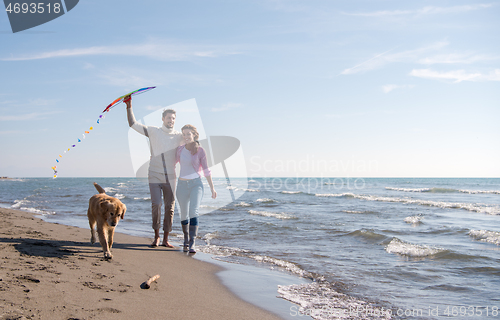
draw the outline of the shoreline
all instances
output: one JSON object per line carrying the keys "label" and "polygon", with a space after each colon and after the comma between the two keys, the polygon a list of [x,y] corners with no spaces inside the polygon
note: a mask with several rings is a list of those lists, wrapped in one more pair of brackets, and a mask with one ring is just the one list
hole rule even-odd
{"label": "shoreline", "polygon": [[[148,239],[116,232],[112,250],[114,257],[111,261],[103,261],[101,248],[99,244],[90,245],[90,230],[45,221],[32,213],[14,209],[0,208],[0,250],[2,257],[0,279],[0,291],[4,292],[0,301],[0,317],[24,317],[30,319],[132,319],[151,318],[226,319],[281,319],[278,315],[245,301],[232,290],[223,284],[223,279],[216,274],[228,269],[205,259],[196,259],[183,253],[180,249],[150,248]],[[142,283],[155,274],[161,277],[147,290],[139,288]]]}

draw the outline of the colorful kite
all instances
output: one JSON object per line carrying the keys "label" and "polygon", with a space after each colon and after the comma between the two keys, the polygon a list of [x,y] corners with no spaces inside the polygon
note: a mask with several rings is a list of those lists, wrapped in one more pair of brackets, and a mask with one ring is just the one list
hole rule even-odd
{"label": "colorful kite", "polygon": [[[129,95],[133,95],[140,94],[146,92],[155,88],[156,87],[145,87],[147,88],[142,88],[131,92],[118,98],[106,107],[102,113],[108,112],[112,108],[121,102],[122,102],[125,97]],[[83,139],[87,138],[86,137],[85,134],[89,134],[93,129],[93,127],[88,128],[90,129],[84,131],[83,135]],[[57,166],[54,166],[50,168],[54,171],[53,178],[57,178]],[[102,114],[100,114],[96,122],[98,124],[100,124],[100,121],[106,117]],[[64,153],[71,150],[71,148],[75,148],[77,144],[72,144],[71,147],[64,151]],[[81,139],[77,139],[77,142],[80,143],[83,141]],[[61,161],[58,159],[55,160],[58,164]],[[59,158],[62,158],[63,156],[59,154]]]}
{"label": "colorful kite", "polygon": [[104,109],[102,113],[107,112],[109,112],[109,110],[118,104],[123,101],[123,100],[126,96],[131,95],[131,96],[139,94],[144,93],[155,88],[156,87],[145,87],[147,88],[142,88],[131,92],[118,98],[115,100]]}

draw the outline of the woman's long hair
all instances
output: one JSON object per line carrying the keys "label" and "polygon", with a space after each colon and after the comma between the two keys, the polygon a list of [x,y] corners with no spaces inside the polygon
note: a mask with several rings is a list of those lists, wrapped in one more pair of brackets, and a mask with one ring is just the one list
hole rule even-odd
{"label": "woman's long hair", "polygon": [[188,124],[187,124],[182,127],[181,132],[182,132],[186,129],[190,129],[193,134],[194,141],[185,145],[186,149],[190,151],[192,155],[196,154],[198,151],[199,145],[200,145],[198,140],[199,138],[199,134],[195,126]]}

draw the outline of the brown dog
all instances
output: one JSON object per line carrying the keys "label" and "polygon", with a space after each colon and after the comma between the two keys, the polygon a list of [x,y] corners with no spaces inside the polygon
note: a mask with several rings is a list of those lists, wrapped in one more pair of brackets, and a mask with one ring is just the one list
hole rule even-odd
{"label": "brown dog", "polygon": [[110,251],[113,243],[114,230],[120,219],[123,219],[126,211],[126,207],[119,199],[106,195],[104,189],[96,183],[93,184],[99,193],[91,197],[89,201],[89,206],[87,214],[91,231],[91,242],[93,245],[96,241],[95,232],[94,228],[97,224],[97,233],[99,237],[99,240],[104,252],[104,258],[107,260],[112,259],[112,255]]}

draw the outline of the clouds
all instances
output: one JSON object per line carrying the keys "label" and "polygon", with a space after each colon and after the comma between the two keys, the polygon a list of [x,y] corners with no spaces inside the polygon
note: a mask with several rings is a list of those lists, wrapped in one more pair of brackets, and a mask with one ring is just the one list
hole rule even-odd
{"label": "clouds", "polygon": [[[353,67],[345,69],[339,74],[344,75],[350,75],[372,71],[393,63],[401,63],[419,65],[445,65],[449,66],[458,65],[472,65],[480,63],[486,63],[499,60],[499,56],[483,54],[479,54],[471,52],[463,53],[440,53],[448,48],[449,43],[445,41],[441,41],[427,46],[405,51],[396,52],[392,49],[367,60]],[[413,67],[409,74],[410,76],[432,80],[450,80],[454,83],[459,83],[465,81],[500,81],[500,69],[495,69],[487,73],[475,71],[468,71],[463,69],[442,71],[425,68],[424,69]],[[400,85],[391,84],[381,87],[385,94],[399,88],[411,88],[411,85]]]}
{"label": "clouds", "polygon": [[476,73],[469,73],[463,70],[458,70],[442,72],[432,70],[428,69],[415,69],[410,72],[411,76],[428,79],[443,80],[453,80],[454,83],[458,83],[464,81],[471,81],[475,82],[482,81],[500,81],[500,69],[496,69],[488,74]]}
{"label": "clouds", "polygon": [[[213,59],[242,53],[232,45],[213,45],[199,44],[163,39],[151,38],[145,41],[134,44],[121,45],[91,46],[76,48],[70,48],[50,51],[19,54],[11,57],[0,57],[0,61],[9,63],[35,60],[42,64],[46,63],[40,60],[55,59],[88,58],[89,61],[84,61],[81,68],[92,80],[97,79],[99,83],[127,89],[152,85],[169,85],[174,83],[202,85],[222,82],[221,77],[217,74],[206,73],[207,69],[201,69],[195,72],[189,71],[175,71],[158,62],[176,62],[185,61],[199,63],[199,59]],[[114,58],[120,56],[133,58],[134,63],[123,64],[119,59]],[[143,68],[149,63],[155,63],[155,68]],[[109,61],[117,61],[116,65]],[[105,65],[101,61],[106,61]]]}
{"label": "clouds", "polygon": [[161,84],[160,77],[154,72],[148,72],[138,69],[127,67],[122,69],[112,68],[106,68],[106,69],[97,71],[97,77],[101,79],[105,84],[122,88],[138,88],[143,87],[150,84],[154,84],[156,85]]}
{"label": "clouds", "polygon": [[143,65],[136,65],[130,64],[119,66],[108,64],[103,64],[99,63],[94,67],[89,69],[84,66],[83,68],[91,78],[92,80],[102,84],[120,88],[123,90],[130,90],[137,88],[151,86],[172,86],[187,85],[204,86],[216,83],[223,83],[224,81],[220,75],[208,73],[204,70],[196,70],[197,72],[186,71],[182,72],[173,72],[169,66],[160,63],[152,62],[155,68],[144,68]]}
{"label": "clouds", "polygon": [[485,55],[481,54],[465,53],[448,53],[446,54],[440,54],[428,57],[423,58],[418,61],[418,63],[427,65],[438,64],[470,64],[480,62],[487,62],[497,60],[500,58],[499,56]]}
{"label": "clouds", "polygon": [[22,121],[31,120],[46,119],[48,115],[52,115],[59,112],[47,112],[43,113],[37,112],[31,112],[33,113],[29,113],[18,115],[1,115],[0,117],[0,121]]}
{"label": "clouds", "polygon": [[478,10],[488,8],[493,6],[493,4],[477,4],[475,5],[463,5],[459,6],[443,7],[427,6],[420,9],[408,10],[386,10],[363,13],[343,13],[343,14],[352,16],[369,17],[378,17],[382,18],[386,17],[405,16],[419,16],[426,15],[447,14],[460,13]]}
{"label": "clouds", "polygon": [[[451,44],[447,41],[441,41],[414,49],[398,52],[394,49],[378,54],[352,67],[344,69],[340,74],[347,75],[362,74],[388,66],[396,63],[410,65],[406,71],[399,74],[430,80],[452,81],[454,84],[466,81],[476,82],[481,81],[499,81],[499,69],[488,69],[487,65],[492,62],[496,62],[500,59],[498,55],[485,54],[474,52],[473,48],[465,52],[454,52],[449,50]],[[342,13],[345,15],[370,18],[386,19],[391,17],[412,18],[426,16],[464,13],[487,9],[493,7],[493,3],[480,3],[469,5],[461,5],[445,7],[427,6],[416,9],[401,9],[383,10],[359,13]],[[387,93],[400,88],[412,88],[406,85],[389,84],[382,86],[383,93]],[[440,66],[432,69],[428,66]],[[482,64],[479,68],[478,64]]]}
{"label": "clouds", "polygon": [[377,55],[353,67],[349,68],[346,69],[341,72],[342,75],[347,75],[372,70],[377,68],[381,66],[391,59],[387,56],[383,57],[385,55],[389,52],[393,50],[392,49],[390,50],[385,52]]}
{"label": "clouds", "polygon": [[20,121],[39,120],[46,119],[50,116],[60,113],[62,111],[44,111],[28,112],[21,114],[6,114],[8,113],[15,112],[19,110],[26,109],[30,110],[37,109],[37,110],[50,108],[60,100],[51,99],[37,98],[33,98],[26,101],[12,100],[0,101],[0,107],[2,108],[0,117],[0,121]]}
{"label": "clouds", "polygon": [[420,47],[415,49],[391,53],[395,48],[387,51],[383,53],[375,55],[375,56],[353,67],[345,69],[341,72],[341,75],[347,75],[366,72],[380,68],[390,63],[399,62],[417,62],[422,59],[424,59],[423,55],[434,52],[448,46],[449,43],[446,41],[440,41],[427,46]]}
{"label": "clouds", "polygon": [[240,52],[227,46],[187,44],[171,41],[152,39],[143,43],[127,45],[93,46],[80,48],[66,49],[26,54],[12,57],[5,57],[0,60],[5,61],[18,61],[48,59],[59,58],[87,56],[93,56],[114,55],[143,57],[163,61],[183,61],[198,58],[212,58],[229,55],[238,54]]}
{"label": "clouds", "polygon": [[59,101],[56,99],[34,98],[33,98],[26,101],[12,100],[8,100],[0,101],[0,107],[5,106],[9,108],[10,109],[14,108],[29,107],[38,107],[51,106],[57,103]]}

